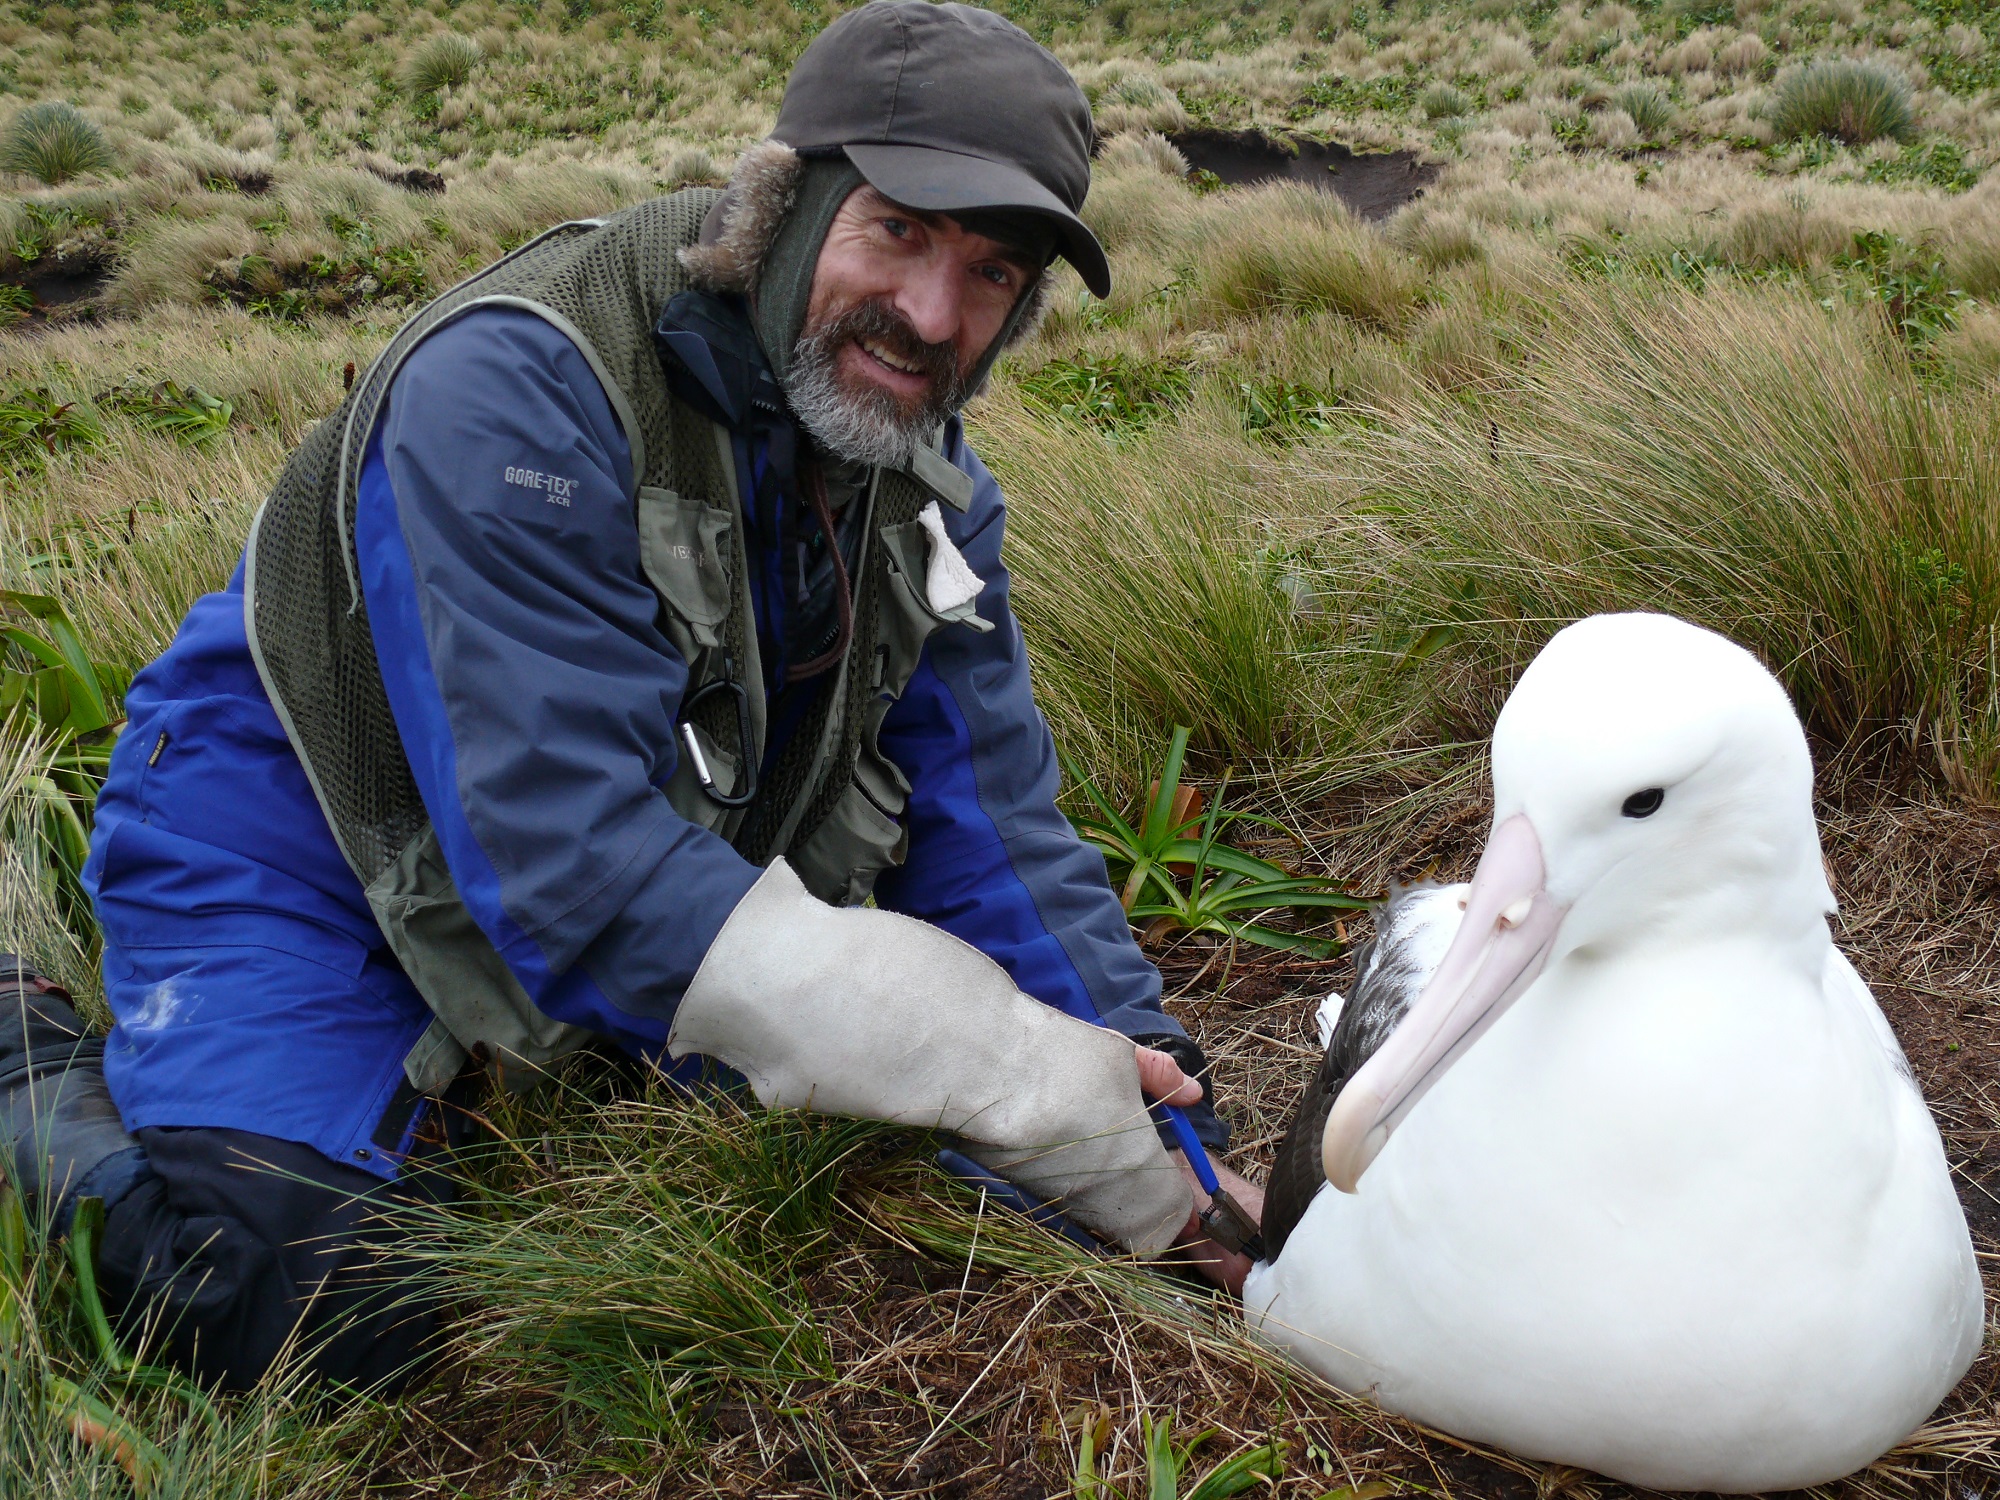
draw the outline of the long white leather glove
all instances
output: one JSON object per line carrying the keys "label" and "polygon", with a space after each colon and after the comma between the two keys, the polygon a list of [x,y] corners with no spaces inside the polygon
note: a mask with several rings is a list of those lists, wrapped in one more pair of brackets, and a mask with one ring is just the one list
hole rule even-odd
{"label": "long white leather glove", "polygon": [[1191,1193],[1160,1143],[1141,1094],[1134,1044],[1114,1032],[1071,1018],[1019,992],[997,962],[931,924],[880,910],[833,907],[814,898],[781,859],[770,866],[727,919],[679,1007],[667,1044],[674,1058],[701,1052],[743,1072],[763,1104],[947,1130],[965,1138],[981,1163],[1137,1254],[1157,1254],[1170,1245],[1191,1211]]}

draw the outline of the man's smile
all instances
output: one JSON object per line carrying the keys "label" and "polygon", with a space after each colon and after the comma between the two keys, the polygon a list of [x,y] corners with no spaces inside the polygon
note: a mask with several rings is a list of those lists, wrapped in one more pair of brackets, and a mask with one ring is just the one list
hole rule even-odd
{"label": "man's smile", "polygon": [[862,377],[905,398],[920,397],[930,390],[932,381],[921,365],[894,353],[883,343],[874,339],[856,339],[847,346],[852,355],[851,363]]}
{"label": "man's smile", "polygon": [[894,369],[913,374],[921,373],[919,366],[913,362],[902,359],[892,353],[883,345],[874,341],[863,341],[862,346],[865,351],[880,361]]}

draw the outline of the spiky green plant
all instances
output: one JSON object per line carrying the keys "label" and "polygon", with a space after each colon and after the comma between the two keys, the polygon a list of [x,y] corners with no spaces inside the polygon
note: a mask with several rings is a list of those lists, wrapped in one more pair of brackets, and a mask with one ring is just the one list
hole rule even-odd
{"label": "spiky green plant", "polygon": [[422,100],[448,87],[456,88],[465,84],[484,55],[477,41],[455,32],[446,31],[434,35],[419,43],[406,58],[402,74],[403,87],[412,99]]}
{"label": "spiky green plant", "polygon": [[[1183,1485],[1196,1453],[1215,1435],[1216,1429],[1207,1429],[1178,1445],[1172,1440],[1173,1417],[1141,1412],[1141,1448],[1145,1462],[1145,1500],[1224,1500],[1284,1475],[1283,1445],[1275,1440],[1243,1450],[1211,1468],[1183,1493]],[[1098,1473],[1098,1458],[1108,1444],[1112,1423],[1111,1412],[1100,1406],[1079,1412],[1078,1453],[1071,1491],[1074,1500],[1122,1500],[1119,1494]]]}
{"label": "spiky green plant", "polygon": [[196,446],[212,442],[226,432],[234,411],[233,403],[217,398],[195,385],[184,386],[171,379],[150,383],[136,375],[122,386],[98,398],[99,405],[128,414],[144,428],[170,435],[183,444]]}
{"label": "spiky green plant", "polygon": [[1135,823],[1120,812],[1095,782],[1071,765],[1067,768],[1091,809],[1074,823],[1082,837],[1100,849],[1124,883],[1121,901],[1133,924],[1168,931],[1206,932],[1271,948],[1328,957],[1338,949],[1332,941],[1271,928],[1260,919],[1278,910],[1322,912],[1366,909],[1376,898],[1356,895],[1325,879],[1296,875],[1278,865],[1221,842],[1221,832],[1235,825],[1283,829],[1275,820],[1222,806],[1228,780],[1226,773],[1203,812],[1201,792],[1181,780],[1190,734],[1188,727],[1176,725],[1165,759]]}
{"label": "spiky green plant", "polygon": [[101,130],[65,101],[46,101],[29,106],[15,115],[0,138],[0,170],[31,176],[50,187],[87,173],[107,170],[114,161],[113,153]]}
{"label": "spiky green plant", "polygon": [[102,428],[91,406],[77,401],[60,399],[47,388],[39,386],[0,394],[0,469],[30,474],[40,469],[47,458],[69,451],[86,451],[102,444]]}
{"label": "spiky green plant", "polygon": [[1801,140],[1824,135],[1851,146],[1864,145],[1884,137],[1906,141],[1916,131],[1916,112],[1910,85],[1899,73],[1879,62],[1849,59],[1823,59],[1812,62],[1780,80],[1769,113],[1770,122],[1780,139]]}

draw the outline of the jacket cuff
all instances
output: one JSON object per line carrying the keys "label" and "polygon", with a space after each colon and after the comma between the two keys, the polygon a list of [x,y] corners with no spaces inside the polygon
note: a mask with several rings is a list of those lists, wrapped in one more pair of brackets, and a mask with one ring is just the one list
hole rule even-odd
{"label": "jacket cuff", "polygon": [[[1226,1150],[1230,1139],[1230,1125],[1214,1107],[1209,1061],[1196,1043],[1184,1035],[1173,1033],[1149,1033],[1130,1037],[1135,1044],[1163,1052],[1174,1058],[1184,1074],[1201,1082],[1205,1094],[1198,1104],[1182,1107],[1182,1111],[1203,1146],[1213,1151]],[[1163,1124],[1156,1127],[1163,1144],[1170,1150],[1179,1149],[1179,1141],[1171,1127]]]}

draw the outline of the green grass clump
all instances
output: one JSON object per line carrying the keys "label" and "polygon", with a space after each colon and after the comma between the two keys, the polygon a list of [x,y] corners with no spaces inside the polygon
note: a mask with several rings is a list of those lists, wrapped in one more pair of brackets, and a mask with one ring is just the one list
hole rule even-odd
{"label": "green grass clump", "polygon": [[787,1111],[747,1109],[720,1094],[689,1098],[660,1083],[635,1098],[601,1100],[589,1084],[540,1101],[543,1161],[496,1146],[472,1203],[439,1215],[421,1235],[419,1259],[436,1260],[458,1291],[484,1304],[463,1338],[526,1373],[557,1374],[570,1383],[570,1398],[629,1440],[670,1445],[698,1437],[703,1405],[728,1390],[773,1389],[831,1374],[830,1358],[802,1282],[831,1248],[847,1176],[905,1137],[881,1125]]}
{"label": "green grass clump", "polygon": [[1360,323],[1384,327],[1397,327],[1422,293],[1422,278],[1411,261],[1384,244],[1378,232],[1353,218],[1337,200],[1308,188],[1288,188],[1264,190],[1234,214],[1228,231],[1211,241],[1203,270],[1203,299],[1209,308],[1228,314],[1290,313],[1303,316],[1331,312]]}
{"label": "green grass clump", "polygon": [[48,186],[58,185],[86,173],[107,170],[113,162],[113,153],[101,130],[65,101],[47,101],[29,106],[15,115],[0,138],[0,170],[34,177]]}
{"label": "green grass clump", "polygon": [[1396,560],[1381,572],[1381,608],[1391,612],[1421,598],[1420,617],[1476,619],[1491,686],[1466,713],[1465,728],[1483,727],[1513,666],[1528,660],[1558,622],[1614,609],[1660,609],[1709,626],[1754,649],[1783,677],[1807,723],[1836,743],[1859,741],[1892,725],[1924,744],[1948,779],[1974,781],[1961,760],[1991,704],[1990,637],[2000,614],[2000,479],[1986,456],[2000,449],[2000,418],[1989,401],[1930,393],[1904,344],[1863,308],[1712,285],[1706,292],[1637,282],[1564,299],[1556,332],[1511,379],[1496,418],[1439,401],[1370,434],[1364,503],[1396,507]]}
{"label": "green grass clump", "polygon": [[1628,114],[1644,139],[1657,140],[1668,135],[1677,121],[1678,112],[1666,90],[1656,83],[1637,81],[1618,86],[1610,95],[1610,104]]}
{"label": "green grass clump", "polygon": [[464,85],[483,58],[482,48],[474,40],[454,32],[443,32],[426,39],[415,47],[405,60],[401,77],[404,90],[414,100],[422,100],[448,87],[456,88]]}
{"label": "green grass clump", "polygon": [[1778,138],[1795,141],[1823,135],[1851,146],[1865,145],[1881,138],[1905,140],[1916,130],[1916,112],[1909,84],[1901,75],[1880,63],[1847,59],[1824,59],[1812,62],[1780,81],[1769,117]]}
{"label": "green grass clump", "polygon": [[1063,420],[1077,422],[1114,437],[1134,435],[1165,416],[1186,399],[1190,389],[1190,373],[1181,365],[1116,353],[1098,360],[1053,360],[1018,378],[1017,387],[1030,407]]}
{"label": "green grass clump", "polygon": [[1427,87],[1419,94],[1417,102],[1419,112],[1428,120],[1453,119],[1471,114],[1477,106],[1475,99],[1465,91],[1448,83],[1438,82]]}

